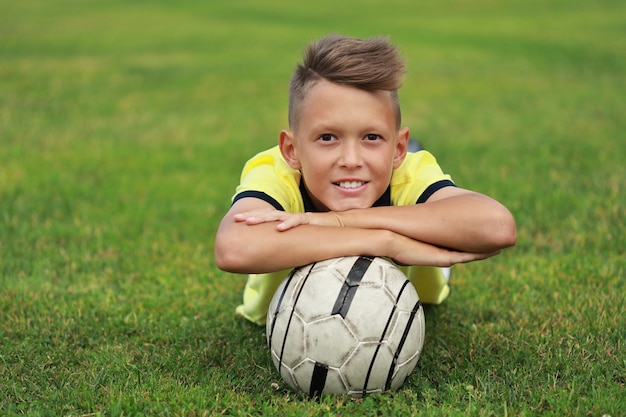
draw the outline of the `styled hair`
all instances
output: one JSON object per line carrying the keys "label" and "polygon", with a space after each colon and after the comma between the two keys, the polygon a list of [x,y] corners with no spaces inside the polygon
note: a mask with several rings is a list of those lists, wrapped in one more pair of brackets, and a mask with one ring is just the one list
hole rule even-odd
{"label": "styled hair", "polygon": [[390,43],[387,38],[377,37],[366,39],[353,38],[334,34],[322,38],[310,44],[305,52],[302,64],[298,64],[290,82],[289,99],[289,125],[292,130],[296,130],[301,116],[301,106],[308,92],[321,78],[331,82],[368,91],[376,91],[381,90],[389,92],[396,115],[396,124],[399,129],[401,122],[401,113],[397,91],[401,86],[405,72],[405,66],[397,48]]}

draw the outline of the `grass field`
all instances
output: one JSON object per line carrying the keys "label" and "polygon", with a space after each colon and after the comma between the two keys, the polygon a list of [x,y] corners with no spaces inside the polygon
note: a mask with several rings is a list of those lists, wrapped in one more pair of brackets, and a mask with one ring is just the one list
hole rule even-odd
{"label": "grass field", "polygon": [[[626,416],[626,163],[626,5],[620,1],[442,1],[438,2],[327,0],[303,3],[277,1],[156,1],[0,0],[0,414],[37,416],[222,415],[361,415]],[[512,210],[518,222],[519,245],[492,260],[455,267],[452,295],[444,305],[426,310],[426,342],[418,367],[400,391],[358,400],[331,396],[315,402],[288,390],[273,368],[264,341],[264,330],[234,317],[245,278],[221,272],[213,263],[213,240],[219,220],[226,211],[244,161],[254,153],[275,144],[278,131],[286,126],[287,81],[307,42],[331,31],[356,36],[389,35],[404,53],[410,70],[401,93],[404,121],[460,185],[494,196]]]}

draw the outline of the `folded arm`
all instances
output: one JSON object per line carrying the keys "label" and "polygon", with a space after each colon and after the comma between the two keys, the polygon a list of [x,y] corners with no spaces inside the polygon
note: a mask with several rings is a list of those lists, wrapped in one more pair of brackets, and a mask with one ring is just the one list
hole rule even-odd
{"label": "folded arm", "polygon": [[285,228],[276,227],[284,222],[284,218],[299,218],[304,221],[308,216],[276,211],[267,203],[257,198],[243,198],[234,204],[221,222],[215,241],[215,259],[219,268],[227,271],[241,273],[262,273],[286,269],[320,260],[343,256],[362,255],[389,257],[402,264],[443,266],[483,259],[498,253],[500,248],[480,252],[446,249],[440,245],[420,240],[408,235],[402,226],[403,214],[399,212],[397,217],[374,222],[366,219],[371,209],[361,210],[354,210],[355,217],[338,217],[326,212],[321,223],[301,221],[296,225]]}
{"label": "folded arm", "polygon": [[517,237],[515,221],[508,209],[492,198],[475,192],[454,187],[446,187],[436,192],[426,203],[407,206],[384,207],[335,213],[341,223],[347,226],[371,229],[382,228],[399,233],[416,240],[459,251],[467,252],[488,253],[500,250],[515,244]]}
{"label": "folded arm", "polygon": [[454,187],[446,187],[436,192],[426,203],[407,206],[380,207],[350,210],[343,212],[315,213],[290,213],[266,209],[241,212],[235,215],[236,220],[251,225],[277,220],[276,230],[285,231],[304,224],[315,225],[353,227],[363,229],[385,229],[433,245],[466,252],[489,253],[514,245],[517,237],[515,221],[508,209],[494,199],[478,193]]}

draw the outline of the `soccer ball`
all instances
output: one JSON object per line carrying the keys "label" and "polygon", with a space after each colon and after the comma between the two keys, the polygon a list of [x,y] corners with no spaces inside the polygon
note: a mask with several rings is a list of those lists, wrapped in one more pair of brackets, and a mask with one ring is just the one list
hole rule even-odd
{"label": "soccer ball", "polygon": [[417,364],[423,344],[425,327],[423,309],[413,285],[397,267],[382,258],[376,257],[355,256],[327,260],[294,269],[279,286],[269,306],[266,328],[267,340],[273,362],[284,381],[294,389],[313,397],[325,394],[348,394],[355,397],[399,388]]}

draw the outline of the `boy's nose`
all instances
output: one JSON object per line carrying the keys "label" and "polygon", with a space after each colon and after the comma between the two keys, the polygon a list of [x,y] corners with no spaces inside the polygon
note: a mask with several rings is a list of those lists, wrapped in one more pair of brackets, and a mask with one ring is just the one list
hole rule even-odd
{"label": "boy's nose", "polygon": [[349,168],[353,168],[358,167],[362,165],[362,159],[360,141],[347,141],[343,143],[342,149],[341,160],[341,165]]}

